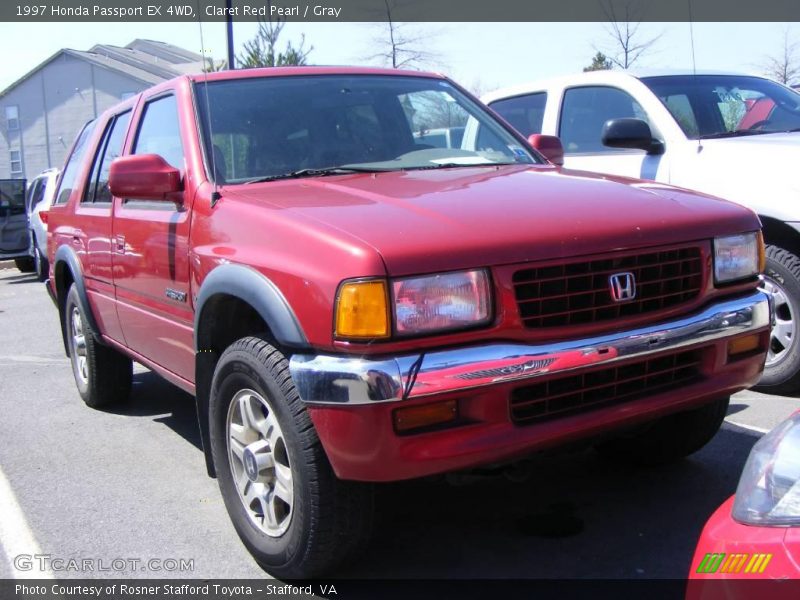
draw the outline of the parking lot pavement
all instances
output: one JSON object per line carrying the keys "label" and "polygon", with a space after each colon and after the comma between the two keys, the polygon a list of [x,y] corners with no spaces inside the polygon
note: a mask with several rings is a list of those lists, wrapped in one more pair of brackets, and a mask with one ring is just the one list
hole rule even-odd
{"label": "parking lot pavement", "polygon": [[[12,569],[15,555],[35,553],[36,546],[54,558],[91,560],[96,572],[55,572],[58,577],[99,576],[246,578],[265,576],[242,546],[228,520],[214,480],[206,477],[192,398],[144,369],[137,369],[131,402],[102,412],[86,408],[78,397],[59,333],[58,315],[41,284],[13,269],[0,270],[0,470],[23,522],[0,528],[0,544],[9,556],[0,561],[0,579],[21,574]],[[528,479],[516,483],[494,473],[385,485],[378,488],[378,523],[370,549],[359,563],[338,574],[345,577],[544,577],[657,578],[686,576],[696,540],[707,517],[733,491],[750,448],[762,433],[800,407],[800,400],[746,392],[732,398],[729,422],[708,446],[686,461],[661,469],[643,470],[609,464],[589,450],[532,460]],[[193,569],[166,571],[150,560],[191,560]],[[10,500],[0,484],[0,513]],[[112,559],[124,559],[126,568],[115,569]]]}

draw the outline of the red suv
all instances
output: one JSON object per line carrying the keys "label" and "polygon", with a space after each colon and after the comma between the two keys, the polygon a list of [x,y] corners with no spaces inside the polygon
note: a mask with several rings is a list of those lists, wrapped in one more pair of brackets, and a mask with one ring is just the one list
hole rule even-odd
{"label": "red suv", "polygon": [[[225,72],[176,78],[118,104],[82,130],[67,161],[49,219],[50,290],[60,312],[64,341],[81,397],[92,408],[128,397],[133,359],[195,396],[209,473],[216,476],[233,525],[260,565],[282,578],[319,575],[355,553],[366,541],[372,515],[372,484],[506,462],[545,448],[584,439],[611,457],[652,465],[691,454],[710,440],[721,424],[731,394],[756,383],[763,368],[770,324],[769,300],[756,288],[764,257],[758,219],[751,211],[724,201],[664,185],[560,170],[454,82],[434,74],[355,68],[284,68]],[[451,135],[444,144],[428,144],[428,131],[456,131],[468,125],[480,132],[469,141]]]}

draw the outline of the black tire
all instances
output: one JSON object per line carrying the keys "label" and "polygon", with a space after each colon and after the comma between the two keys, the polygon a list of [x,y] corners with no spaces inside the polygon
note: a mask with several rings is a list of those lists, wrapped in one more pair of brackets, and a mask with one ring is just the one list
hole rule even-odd
{"label": "black tire", "polygon": [[[365,546],[371,532],[374,508],[372,484],[342,481],[336,478],[324,452],[313,425],[289,375],[288,362],[282,353],[265,340],[257,337],[246,337],[235,342],[222,353],[212,379],[209,409],[211,448],[221,493],[233,525],[244,544],[262,568],[277,578],[300,579],[323,576],[337,566],[355,557]],[[260,518],[251,498],[249,509],[243,498],[262,472],[257,469],[246,472],[246,459],[233,466],[235,459],[230,455],[229,420],[234,424],[237,411],[242,415],[241,405],[233,403],[234,398],[252,401],[261,412],[259,418],[277,420],[282,441],[270,442],[270,453],[277,457],[278,448],[285,450],[284,457],[273,461],[287,463],[290,468],[293,494],[291,510],[282,510],[286,530],[267,534],[267,518]],[[260,484],[268,490],[262,497],[274,498],[274,488]],[[254,443],[264,443],[265,437],[256,434]],[[234,467],[240,486],[234,482]],[[252,447],[241,444],[241,449]]]}
{"label": "black tire", "polygon": [[130,395],[132,380],[132,360],[114,349],[98,342],[82,308],[76,286],[73,283],[68,292],[65,304],[64,321],[73,373],[80,396],[88,407],[97,408],[126,401]]}
{"label": "black tire", "polygon": [[[772,292],[776,311],[776,326],[790,320],[794,329],[800,328],[800,258],[788,251],[769,244],[766,248],[766,263],[764,289]],[[762,377],[755,389],[766,393],[788,395],[800,390],[800,335],[792,334],[790,343],[781,342],[786,339],[778,334],[779,328],[775,326],[770,341],[770,350]]]}
{"label": "black tire", "polygon": [[699,450],[713,438],[721,426],[728,408],[730,398],[726,397],[695,409],[666,416],[631,434],[615,438],[597,445],[596,449],[601,455],[614,461],[641,466],[659,466],[679,460]]}
{"label": "black tire", "polygon": [[49,261],[41,254],[34,238],[34,269],[37,275],[37,279],[43,283],[48,278],[49,272]]}
{"label": "black tire", "polygon": [[14,259],[15,265],[19,271],[23,273],[27,273],[34,272],[35,268],[33,256],[32,258],[27,256]]}

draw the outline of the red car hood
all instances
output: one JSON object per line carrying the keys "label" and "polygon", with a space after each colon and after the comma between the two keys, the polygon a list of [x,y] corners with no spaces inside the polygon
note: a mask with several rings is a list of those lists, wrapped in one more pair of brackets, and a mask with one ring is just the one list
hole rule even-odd
{"label": "red car hood", "polygon": [[450,168],[284,180],[226,188],[222,194],[242,197],[292,211],[305,220],[321,221],[363,241],[381,254],[390,275],[395,276],[583,255],[614,250],[697,240],[758,229],[760,225],[753,212],[719,199],[655,183],[556,169],[550,166],[503,166]]}

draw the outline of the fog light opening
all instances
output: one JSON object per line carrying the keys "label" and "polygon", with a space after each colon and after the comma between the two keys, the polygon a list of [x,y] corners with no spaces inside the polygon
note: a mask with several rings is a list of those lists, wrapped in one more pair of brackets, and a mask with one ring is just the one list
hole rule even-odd
{"label": "fog light opening", "polygon": [[407,433],[453,422],[458,419],[458,405],[456,399],[447,401],[402,408],[395,410],[393,416],[394,426],[396,433]]}
{"label": "fog light opening", "polygon": [[738,358],[758,352],[763,351],[766,347],[768,334],[760,333],[738,337],[728,341],[728,358]]}

